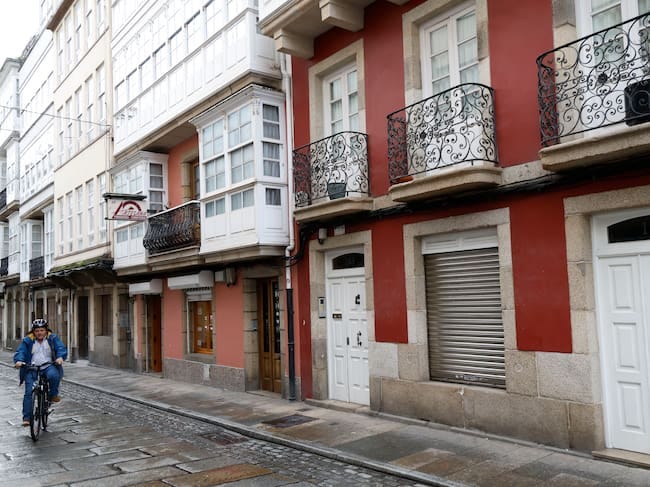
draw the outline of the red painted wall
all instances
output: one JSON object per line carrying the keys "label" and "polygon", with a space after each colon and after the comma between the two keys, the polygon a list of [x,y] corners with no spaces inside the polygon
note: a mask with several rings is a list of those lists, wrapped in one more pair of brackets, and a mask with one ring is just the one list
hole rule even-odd
{"label": "red painted wall", "polygon": [[215,283],[213,302],[214,307],[216,340],[215,346],[218,365],[240,368],[244,368],[244,338],[243,327],[244,323],[243,308],[243,289],[241,275],[236,284],[229,287],[224,283]]}
{"label": "red painted wall", "polygon": [[387,114],[405,106],[404,89],[404,73],[401,12],[406,9],[379,1],[365,9],[365,28],[363,32],[364,43],[366,110],[366,130],[369,141],[370,186],[371,194],[375,196],[387,193],[389,186],[387,148],[388,144],[387,133]]}
{"label": "red painted wall", "polygon": [[182,188],[181,183],[182,179],[181,172],[181,161],[187,160],[188,154],[195,152],[198,154],[197,150],[198,144],[198,133],[178,144],[169,151],[168,164],[168,194],[169,206],[173,208],[183,203]]}
{"label": "red painted wall", "polygon": [[165,282],[163,293],[162,306],[162,322],[161,322],[163,338],[163,358],[183,359],[183,352],[184,348],[183,337],[183,325],[185,322],[185,317],[183,314],[183,306],[184,296],[182,290],[170,290]]}
{"label": "red painted wall", "polygon": [[385,342],[408,343],[406,300],[402,225],[394,221],[388,220],[382,220],[372,227],[374,295],[375,325],[375,337],[377,342]]}
{"label": "red painted wall", "polygon": [[514,201],[510,206],[513,276],[515,292],[515,312],[518,349],[571,353],[572,347],[569,296],[564,219],[563,195],[557,194],[534,195]]}
{"label": "red painted wall", "polygon": [[495,94],[495,104],[498,152],[501,166],[510,166],[539,159],[537,153],[541,146],[538,109],[536,57],[546,51],[553,48],[552,15],[552,1],[490,0],[488,4],[488,26],[491,84]]}

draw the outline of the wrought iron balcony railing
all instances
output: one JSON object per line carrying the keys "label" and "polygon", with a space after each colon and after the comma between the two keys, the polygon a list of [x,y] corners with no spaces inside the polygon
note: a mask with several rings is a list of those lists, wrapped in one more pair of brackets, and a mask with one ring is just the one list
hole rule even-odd
{"label": "wrought iron balcony railing", "polygon": [[38,279],[44,277],[44,257],[42,256],[29,260],[29,272],[30,280]]}
{"label": "wrought iron balcony railing", "polygon": [[9,259],[10,258],[7,257],[0,259],[0,276],[4,276],[8,275],[8,267]]}
{"label": "wrought iron balcony railing", "polygon": [[148,218],[148,227],[143,240],[143,246],[148,250],[150,255],[197,245],[201,243],[200,205],[199,201],[191,201],[177,207],[160,212]]}
{"label": "wrought iron balcony railing", "polygon": [[7,204],[7,192],[6,188],[1,191],[0,192],[0,210],[2,210]]}
{"label": "wrought iron balcony railing", "polygon": [[490,162],[497,164],[497,147],[495,133],[494,97],[492,88],[480,84],[466,83],[454,87],[392,113],[388,115],[388,148],[389,176],[391,183],[401,182],[405,177],[428,172],[462,163]]}
{"label": "wrought iron balcony railing", "polygon": [[558,143],[562,137],[608,126],[622,122],[632,125],[650,120],[650,12],[569,43],[540,55],[537,59],[541,141],[544,147]]}
{"label": "wrought iron balcony railing", "polygon": [[368,146],[367,135],[359,132],[342,132],[295,149],[293,153],[295,202],[295,207],[305,207],[328,198],[334,199],[350,196],[360,196],[369,195],[368,158]]}

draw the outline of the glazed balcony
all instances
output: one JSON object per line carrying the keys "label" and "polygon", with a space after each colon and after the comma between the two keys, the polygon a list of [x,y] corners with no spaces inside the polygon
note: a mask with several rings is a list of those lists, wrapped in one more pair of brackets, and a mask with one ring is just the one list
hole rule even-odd
{"label": "glazed balcony", "polygon": [[177,207],[160,212],[148,218],[148,227],[143,239],[143,246],[148,250],[150,257],[168,252],[194,247],[198,249],[201,241],[200,203],[196,201],[191,201]]}
{"label": "glazed balcony", "polygon": [[14,179],[12,180],[8,180],[6,187],[0,193],[0,219],[4,220],[7,219],[10,214],[16,211],[20,208],[20,203],[19,184],[18,180]]}
{"label": "glazed balcony", "polygon": [[483,85],[469,83],[457,86],[399,110],[388,115],[388,156],[390,187],[389,192],[393,200],[403,202],[422,200],[438,196],[494,186],[501,182],[501,170],[498,165],[493,94],[492,88]]}
{"label": "glazed balcony", "polygon": [[648,101],[650,95],[650,13],[639,16],[564,45],[540,55],[537,60],[541,143],[544,148],[539,153],[545,169],[556,171],[615,161],[650,154],[650,109]]}
{"label": "glazed balcony", "polygon": [[34,258],[29,261],[29,276],[30,280],[33,280],[43,278],[45,274],[44,269],[44,257],[43,256]]}
{"label": "glazed balcony", "polygon": [[372,210],[372,201],[369,197],[370,191],[368,165],[368,138],[366,134],[355,132],[341,132],[298,148],[293,151],[295,206],[294,215],[297,223],[330,219],[336,217]]}

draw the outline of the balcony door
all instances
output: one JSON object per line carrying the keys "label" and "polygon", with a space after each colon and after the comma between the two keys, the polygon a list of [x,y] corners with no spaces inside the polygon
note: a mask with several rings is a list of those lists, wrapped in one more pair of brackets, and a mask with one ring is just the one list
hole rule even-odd
{"label": "balcony door", "polygon": [[428,97],[445,91],[462,83],[475,83],[479,80],[476,18],[474,7],[466,4],[451,11],[444,16],[439,17],[424,25],[421,30],[421,41],[423,88],[424,97]]}
{"label": "balcony door", "polygon": [[345,132],[358,132],[360,128],[359,119],[359,90],[356,64],[351,64],[339,70],[323,79],[324,108],[325,120],[325,136],[330,137],[338,134],[337,139],[327,146],[333,157],[320,167],[313,168],[313,172],[322,176],[312,179],[312,194],[321,194],[320,186],[325,185],[330,196],[330,200],[346,196],[353,188],[348,184],[353,176],[349,161],[349,152],[348,148],[357,144],[358,135],[351,133],[341,133]]}
{"label": "balcony door", "polygon": [[475,8],[472,3],[465,3],[426,23],[420,28],[420,41],[423,95],[424,101],[407,109],[407,129],[409,173],[423,173],[453,164],[476,160],[474,153],[480,145],[486,129],[482,127],[483,111],[489,108],[479,83],[478,39]]}

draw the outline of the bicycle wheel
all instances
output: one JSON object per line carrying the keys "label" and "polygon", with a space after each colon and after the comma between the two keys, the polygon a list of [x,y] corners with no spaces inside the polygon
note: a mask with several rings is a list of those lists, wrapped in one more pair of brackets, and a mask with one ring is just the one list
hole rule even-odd
{"label": "bicycle wheel", "polygon": [[41,409],[42,413],[41,417],[42,419],[42,430],[46,430],[48,422],[50,407],[51,404],[49,398],[49,389],[46,384],[44,391],[41,397],[43,405]]}
{"label": "bicycle wheel", "polygon": [[41,428],[41,409],[40,392],[37,387],[33,389],[31,396],[31,405],[30,428],[30,433],[33,441],[37,441],[39,437]]}

